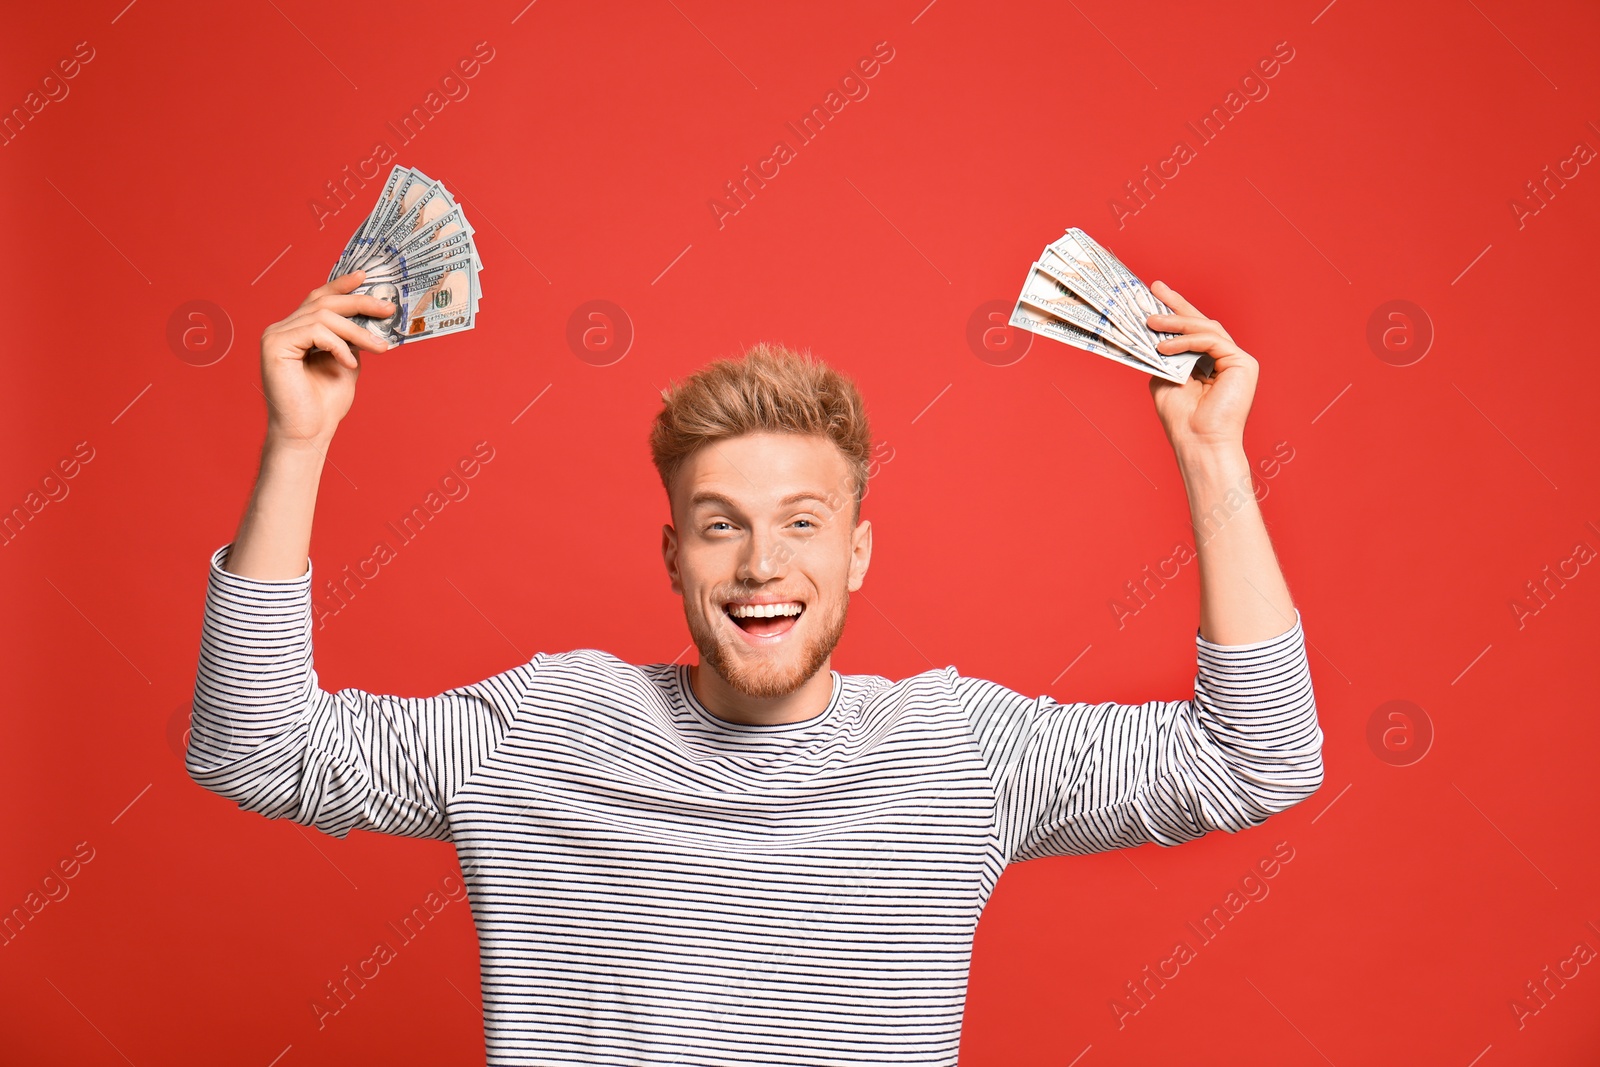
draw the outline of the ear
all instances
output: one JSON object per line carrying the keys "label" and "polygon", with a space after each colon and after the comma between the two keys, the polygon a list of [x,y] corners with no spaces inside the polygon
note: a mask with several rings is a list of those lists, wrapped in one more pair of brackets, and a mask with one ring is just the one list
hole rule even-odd
{"label": "ear", "polygon": [[870,521],[862,520],[853,531],[852,538],[851,559],[847,587],[849,591],[856,591],[862,586],[870,561],[872,546],[872,530]]}
{"label": "ear", "polygon": [[675,528],[669,524],[664,524],[662,528],[662,547],[663,559],[666,566],[672,590],[675,594],[682,595],[683,591],[681,576],[678,563],[678,542]]}

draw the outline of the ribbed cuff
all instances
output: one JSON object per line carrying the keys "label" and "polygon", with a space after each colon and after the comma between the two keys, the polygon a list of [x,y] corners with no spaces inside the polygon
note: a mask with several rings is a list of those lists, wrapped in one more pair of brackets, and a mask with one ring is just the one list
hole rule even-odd
{"label": "ribbed cuff", "polygon": [[1222,652],[1269,649],[1281,644],[1285,645],[1303,640],[1300,612],[1295,608],[1295,617],[1293,625],[1283,632],[1275,636],[1255,642],[1240,644],[1223,644],[1210,641],[1202,637],[1197,626],[1195,637],[1199,646],[1203,649]]}
{"label": "ribbed cuff", "polygon": [[267,579],[248,577],[226,570],[224,566],[234,545],[231,541],[218,548],[211,554],[209,568],[211,582],[218,583],[227,588],[269,592],[286,592],[298,588],[310,592],[312,576],[312,562],[308,556],[306,563],[306,572],[297,577],[286,579]]}

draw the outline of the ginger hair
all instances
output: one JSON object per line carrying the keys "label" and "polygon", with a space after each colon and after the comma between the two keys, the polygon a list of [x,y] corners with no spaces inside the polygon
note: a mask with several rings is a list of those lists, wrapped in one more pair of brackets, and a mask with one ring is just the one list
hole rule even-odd
{"label": "ginger hair", "polygon": [[660,392],[665,405],[655,418],[649,436],[653,461],[670,498],[672,480],[690,456],[704,445],[750,433],[768,432],[822,436],[833,442],[847,461],[853,505],[852,523],[858,522],[870,472],[869,463],[873,448],[870,425],[862,397],[853,379],[811,356],[809,350],[797,351],[777,343],[760,342],[748,347],[741,357],[719,359],[707,364],[679,383],[672,383]]}

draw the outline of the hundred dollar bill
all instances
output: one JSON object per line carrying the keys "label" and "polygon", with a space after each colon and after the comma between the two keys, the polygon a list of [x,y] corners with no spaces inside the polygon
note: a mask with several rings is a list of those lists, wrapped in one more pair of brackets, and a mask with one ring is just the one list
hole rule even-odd
{"label": "hundred dollar bill", "polygon": [[443,207],[440,200],[431,200],[426,203],[421,213],[407,223],[410,227],[409,232],[402,232],[398,226],[386,240],[395,245],[402,254],[413,254],[420,248],[464,235],[470,239],[476,232],[466,220],[461,208],[456,206]]}
{"label": "hundred dollar bill", "polygon": [[[441,256],[452,255],[464,244],[475,249],[473,242],[474,230],[459,206],[448,204],[447,194],[442,197],[426,195],[418,198],[412,208],[394,219],[389,226],[347,269],[366,269],[370,275],[383,271],[426,269]],[[475,268],[481,270],[481,258]]]}
{"label": "hundred dollar bill", "polygon": [[368,284],[381,281],[393,281],[408,276],[413,277],[435,273],[449,266],[461,265],[479,269],[476,260],[472,257],[470,244],[464,242],[457,246],[431,246],[414,256],[381,261],[368,268],[364,281]]}
{"label": "hundred dollar bill", "polygon": [[473,227],[443,184],[412,168],[397,167],[390,173],[371,213],[359,225],[335,265],[329,279],[357,269],[366,271],[362,285],[354,290],[394,302],[397,310],[385,319],[362,315],[351,317],[358,325],[395,345],[445,335],[474,327],[481,294],[479,275],[483,267],[475,245]]}
{"label": "hundred dollar bill", "polygon": [[1046,248],[1039,261],[1039,269],[1071,290],[1109,321],[1106,331],[1127,342],[1126,347],[1139,351],[1151,363],[1164,363],[1164,357],[1155,348],[1156,339],[1145,326],[1132,316],[1098,284],[1092,284],[1087,287],[1082,283],[1083,275],[1074,268],[1067,267],[1067,262]]}
{"label": "hundred dollar bill", "polygon": [[1212,360],[1197,353],[1164,354],[1156,347],[1163,339],[1178,335],[1149,328],[1148,316],[1172,312],[1121,261],[1075,226],[1045,248],[1031,267],[1010,319],[1010,324],[1182,385],[1199,366],[1201,374],[1209,374]]}
{"label": "hundred dollar bill", "polygon": [[1162,361],[1147,340],[1128,335],[1102,313],[1045,270],[1036,261],[1019,299],[1025,305],[1071,323],[1147,363],[1162,366]]}
{"label": "hundred dollar bill", "polygon": [[366,251],[383,240],[405,203],[414,201],[432,182],[418,171],[397,166],[392,182],[387,182],[362,232],[340,264],[335,269],[345,273],[355,269]]}
{"label": "hundred dollar bill", "polygon": [[[1093,255],[1098,258],[1107,277],[1113,281],[1113,294],[1132,312],[1140,317],[1141,324],[1148,315],[1172,313],[1172,309],[1153,294],[1141,279],[1136,276],[1108,249],[1096,242],[1083,231],[1074,227],[1067,232]],[[1155,331],[1162,338],[1173,334]]]}
{"label": "hundred dollar bill", "polygon": [[1142,372],[1177,382],[1182,381],[1164,367],[1157,367],[1136,357],[1131,353],[1097,335],[1074,324],[1018,302],[1010,318],[1010,324],[1059,341],[1091,353],[1107,357]]}
{"label": "hundred dollar bill", "polygon": [[1128,339],[1143,338],[1148,332],[1129,316],[1110,294],[1097,270],[1093,271],[1083,269],[1077,262],[1069,260],[1056,253],[1052,247],[1047,247],[1035,265],[1036,269],[1048,275],[1106,319],[1110,328],[1119,331]]}
{"label": "hundred dollar bill", "polygon": [[1105,275],[1099,260],[1088,252],[1070,232],[1047,246],[1046,253],[1070,268],[1085,284],[1093,287],[1096,295],[1110,300],[1111,290],[1110,281]]}
{"label": "hundred dollar bill", "polygon": [[469,269],[456,269],[443,275],[429,288],[411,322],[411,339],[417,339],[440,336],[474,328],[478,294],[478,282],[476,272]]}
{"label": "hundred dollar bill", "polygon": [[405,341],[416,341],[472,328],[475,324],[476,280],[475,272],[465,266],[430,277],[424,286],[412,296],[407,316],[402,326]]}
{"label": "hundred dollar bill", "polygon": [[477,274],[466,259],[458,259],[451,266],[425,274],[408,276],[397,280],[363,284],[353,291],[367,294],[396,303],[397,311],[386,319],[357,314],[352,319],[359,325],[394,345],[471,327],[475,324]]}
{"label": "hundred dollar bill", "polygon": [[[1096,242],[1080,229],[1074,228],[1068,232],[1075,235],[1090,252],[1100,258],[1108,274],[1120,280],[1119,293],[1125,304],[1130,305],[1142,325],[1151,314],[1173,314],[1173,309],[1161,300],[1108,249]],[[1151,330],[1156,342],[1177,336],[1177,332]]]}
{"label": "hundred dollar bill", "polygon": [[[1177,335],[1153,330],[1146,326],[1132,324],[1143,320],[1135,320],[1123,312],[1114,300],[1107,304],[1090,304],[1097,309],[1106,309],[1106,318],[1110,325],[1100,333],[1110,332],[1115,340],[1122,342],[1122,346],[1150,363],[1156,363],[1175,373],[1186,374],[1195,358],[1183,351],[1175,355],[1164,352],[1156,347],[1160,342]],[[1036,265],[1040,271],[1051,276],[1051,280],[1060,280],[1051,265],[1043,261]]]}
{"label": "hundred dollar bill", "polygon": [[[367,269],[369,279],[385,274],[424,269],[430,262],[473,249],[473,235],[471,230],[449,225],[450,232],[444,232],[445,226],[434,227],[432,232],[415,232],[409,239],[397,244],[386,241],[373,247],[350,268]],[[452,209],[452,215],[460,209]]]}
{"label": "hundred dollar bill", "polygon": [[[358,250],[363,244],[377,220],[378,213],[376,209],[362,219],[356,230],[342,252],[330,275],[330,280],[353,269],[349,266]],[[408,172],[406,168],[396,165],[391,170],[378,196],[378,204],[382,205],[387,201],[393,190]]]}
{"label": "hundred dollar bill", "polygon": [[1149,331],[1144,321],[1127,303],[1118,298],[1118,280],[1108,273],[1107,266],[1091,249],[1069,232],[1047,248],[1048,255],[1040,257],[1048,265],[1053,265],[1056,259],[1064,261],[1074,268],[1078,276],[1084,278],[1093,288],[1089,295],[1092,301],[1127,332],[1134,334]]}
{"label": "hundred dollar bill", "polygon": [[441,186],[436,184],[416,191],[416,195],[402,198],[402,202],[394,212],[381,235],[384,242],[398,246],[407,244],[430,233],[429,220],[439,218],[455,207],[448,199]]}
{"label": "hundred dollar bill", "polygon": [[403,207],[408,201],[413,202],[422,191],[432,184],[431,180],[414,169],[397,166],[392,181],[386,183],[357,240],[342,259],[340,265],[346,271],[357,269],[361,257],[374,245],[381,245]]}

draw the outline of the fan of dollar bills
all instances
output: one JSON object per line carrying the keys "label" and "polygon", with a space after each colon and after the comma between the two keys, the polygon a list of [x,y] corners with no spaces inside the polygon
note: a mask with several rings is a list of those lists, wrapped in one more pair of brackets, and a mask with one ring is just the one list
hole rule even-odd
{"label": "fan of dollar bills", "polygon": [[1047,246],[1030,268],[1028,278],[1010,318],[1010,324],[1114,360],[1154,376],[1183,384],[1198,363],[1200,375],[1209,377],[1215,362],[1211,356],[1191,352],[1171,355],[1158,351],[1155,344],[1176,334],[1151,330],[1145,323],[1146,316],[1174,312],[1113,255],[1075,226],[1058,240]]}
{"label": "fan of dollar bills", "polygon": [[362,284],[354,289],[395,303],[397,311],[386,319],[355,315],[352,320],[393,344],[442,336],[473,328],[480,295],[478,274],[482,267],[473,240],[473,228],[444,186],[417,170],[396,165],[390,173],[372,213],[360,224],[330,274],[329,279],[360,269],[367,271]]}

